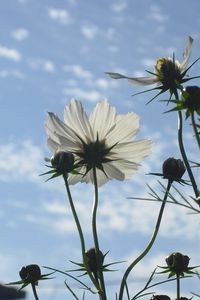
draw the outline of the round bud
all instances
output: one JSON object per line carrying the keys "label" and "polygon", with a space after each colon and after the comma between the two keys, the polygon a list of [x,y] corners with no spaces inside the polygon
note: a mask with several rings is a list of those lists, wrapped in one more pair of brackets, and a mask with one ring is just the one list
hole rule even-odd
{"label": "round bud", "polygon": [[52,166],[61,174],[65,174],[68,173],[73,170],[74,162],[74,156],[71,152],[63,151],[56,151],[54,155],[52,156],[51,161]]}
{"label": "round bud", "polygon": [[172,181],[175,180],[177,181],[180,180],[185,172],[185,167],[183,161],[181,159],[169,158],[168,159],[164,161],[163,166],[163,174],[164,178],[166,178]]}
{"label": "round bud", "polygon": [[184,255],[178,252],[175,252],[166,257],[166,262],[171,272],[173,272],[177,275],[184,275],[183,273],[187,271],[190,258],[186,255]]}
{"label": "round bud", "polygon": [[25,283],[34,283],[38,281],[41,277],[41,271],[39,266],[35,264],[31,264],[29,265],[28,265],[24,267],[23,266],[19,273],[19,274],[22,280],[24,280]]}

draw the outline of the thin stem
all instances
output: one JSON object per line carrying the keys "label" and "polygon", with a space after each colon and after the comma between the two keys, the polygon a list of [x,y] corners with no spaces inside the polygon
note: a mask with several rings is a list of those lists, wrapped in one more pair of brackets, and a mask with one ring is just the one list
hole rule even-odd
{"label": "thin stem", "polygon": [[97,290],[99,290],[99,286],[97,282],[95,280],[90,270],[85,252],[85,242],[81,226],[76,211],[71,194],[68,182],[67,176],[65,175],[63,175],[67,192],[70,205],[72,212],[76,225],[79,235],[81,245],[82,257],[84,265],[86,268],[88,274],[90,278]]}
{"label": "thin stem", "polygon": [[179,300],[180,298],[180,278],[178,274],[177,276],[177,280],[176,278],[177,284],[177,296],[176,300]]}
{"label": "thin stem", "polygon": [[150,250],[154,243],[156,238],[159,231],[160,226],[164,210],[166,202],[169,192],[172,182],[170,181],[168,181],[168,183],[164,197],[159,213],[155,228],[152,236],[150,241],[145,249],[129,266],[125,272],[123,277],[121,283],[119,294],[119,298],[117,299],[121,300],[123,299],[124,287],[125,289],[127,279],[129,275],[132,270],[147,254]]}
{"label": "thin stem", "polygon": [[35,300],[39,300],[39,298],[37,294],[36,287],[34,283],[32,283],[31,286],[32,286],[32,290],[34,295]]}
{"label": "thin stem", "polygon": [[[188,161],[186,153],[184,148],[183,141],[183,123],[182,112],[180,111],[178,111],[178,141],[181,154],[186,168],[191,181],[196,198],[199,196],[199,192],[190,166]],[[179,101],[179,97],[177,89],[174,94],[177,101]]]}
{"label": "thin stem", "polygon": [[191,168],[188,161],[186,153],[184,148],[183,141],[183,124],[182,115],[181,111],[178,111],[178,139],[180,151],[186,168],[191,181],[196,198],[200,195],[199,194],[195,179],[194,178]]}
{"label": "thin stem", "polygon": [[[99,247],[98,237],[96,221],[97,217],[98,199],[98,184],[96,171],[96,167],[93,167],[94,188],[94,201],[92,215],[92,227],[93,235],[95,250],[97,257],[97,264],[98,262],[98,254],[100,250]],[[98,272],[100,281],[100,285],[102,290],[102,295],[100,295],[102,299],[102,300],[106,300],[107,299],[103,273],[101,266],[99,266],[99,270]]]}
{"label": "thin stem", "polygon": [[85,253],[85,243],[83,234],[81,226],[77,215],[76,211],[71,194],[67,178],[67,176],[63,175],[63,177],[64,179],[67,192],[70,205],[72,212],[76,225],[79,235],[81,246],[82,253],[83,259],[84,261]]}
{"label": "thin stem", "polygon": [[195,135],[198,146],[200,149],[200,136],[197,129],[195,120],[194,111],[191,112],[191,117],[192,125]]}

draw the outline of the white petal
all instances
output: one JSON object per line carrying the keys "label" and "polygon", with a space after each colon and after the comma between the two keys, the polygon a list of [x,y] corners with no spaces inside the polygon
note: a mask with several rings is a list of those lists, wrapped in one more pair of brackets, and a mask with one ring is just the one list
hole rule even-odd
{"label": "white petal", "polygon": [[107,163],[103,164],[103,166],[104,170],[108,177],[116,179],[121,181],[125,179],[125,176],[123,172],[120,172],[122,171],[115,166],[117,165],[115,165],[111,162],[109,163]]}
{"label": "white petal", "polygon": [[151,85],[156,83],[160,80],[155,76],[150,76],[134,78],[135,77],[128,77],[119,73],[110,72],[106,72],[106,74],[110,76],[111,78],[116,79],[128,79],[128,82],[133,85],[138,85],[142,86]]}
{"label": "white petal", "polygon": [[106,144],[109,146],[107,147],[112,146],[116,143],[123,142],[127,142],[131,140],[129,139],[132,139],[134,135],[136,135],[139,129],[139,116],[133,113],[129,113],[125,115],[119,117],[114,128],[107,134],[106,139]]}
{"label": "white petal", "polygon": [[47,141],[47,145],[50,150],[54,153],[59,149],[60,149],[60,144],[56,143],[55,141],[50,138],[48,138]]}
{"label": "white petal", "polygon": [[120,143],[115,146],[112,152],[115,153],[112,155],[108,157],[111,159],[118,159],[116,158],[127,160],[134,163],[138,163],[145,157],[151,153],[152,145],[152,141],[150,140],[137,140],[139,141],[134,141],[127,143]]}
{"label": "white petal", "polygon": [[115,79],[125,79],[123,78],[127,79],[130,77],[127,77],[119,73],[109,72],[105,72],[105,74],[106,74],[112,78]]}
{"label": "white petal", "polygon": [[76,134],[72,129],[67,126],[53,113],[48,113],[48,116],[45,125],[47,133],[52,139],[56,139],[56,141],[58,140],[57,136],[60,135],[64,136],[73,141],[76,142],[77,138],[78,139]]}
{"label": "white petal", "polygon": [[137,172],[139,165],[139,164],[126,160],[116,160],[118,161],[114,161],[113,164],[115,164],[116,167],[121,170],[122,173],[123,171],[124,177],[126,179],[130,178],[133,174]]}
{"label": "white petal", "polygon": [[76,100],[71,100],[69,106],[66,106],[64,112],[64,121],[67,126],[72,129],[81,137],[84,142],[86,142],[89,140],[91,141],[93,138],[92,130],[87,116],[85,113],[83,108],[81,102],[80,102]]}
{"label": "white petal", "polygon": [[151,85],[156,83],[160,81],[159,80],[158,77],[154,76],[148,76],[146,77],[130,78],[129,78],[128,82],[132,85],[138,85],[142,86]]}
{"label": "white petal", "polygon": [[89,120],[93,131],[94,137],[96,139],[98,133],[98,137],[100,141],[101,140],[104,139],[106,135],[113,126],[115,124],[116,118],[116,110],[114,107],[110,106],[106,99],[103,101],[97,104],[90,116]]}
{"label": "white petal", "polygon": [[183,55],[183,61],[180,65],[180,69],[182,73],[187,67],[189,58],[190,58],[192,47],[193,40],[192,37],[189,36],[188,38],[188,42],[186,48],[186,49]]}

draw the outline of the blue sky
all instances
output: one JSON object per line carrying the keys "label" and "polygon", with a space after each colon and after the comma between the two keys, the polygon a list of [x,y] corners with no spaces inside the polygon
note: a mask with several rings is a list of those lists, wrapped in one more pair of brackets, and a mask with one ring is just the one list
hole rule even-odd
{"label": "blue sky", "polygon": [[[146,182],[157,189],[157,179],[146,175],[147,172],[160,172],[163,160],[171,156],[180,157],[176,141],[176,130],[177,122],[175,114],[162,114],[166,109],[163,104],[156,101],[147,106],[145,104],[153,94],[145,94],[133,97],[130,95],[142,89],[130,85],[125,81],[115,81],[105,75],[105,71],[119,71],[130,76],[144,75],[146,70],[152,70],[156,59],[163,56],[171,56],[174,51],[180,61],[189,34],[195,39],[190,62],[199,57],[200,37],[199,0],[184,1],[122,0],[59,0],[55,1],[45,0],[1,0],[0,5],[0,98],[1,108],[0,129],[0,173],[1,205],[0,218],[1,222],[0,279],[4,282],[16,280],[21,266],[32,263],[65,269],[70,268],[69,260],[80,260],[79,244],[61,178],[47,183],[38,175],[46,170],[44,164],[44,156],[52,156],[47,148],[44,124],[48,111],[53,111],[62,117],[64,107],[72,97],[77,98],[82,101],[87,111],[91,111],[96,102],[106,97],[112,105],[116,106],[119,113],[133,111],[140,115],[141,121],[140,138],[151,138],[154,142],[153,154],[144,160],[139,173],[132,180],[122,183],[110,182],[100,189],[100,203],[98,219],[100,240],[103,252],[110,250],[108,261],[127,260],[135,256],[143,249],[150,238],[159,208],[157,204],[126,199],[131,196],[147,196]],[[192,265],[199,265],[199,220],[182,208],[167,206],[160,233],[153,250],[138,267],[132,278],[138,283],[132,286],[137,290],[141,281],[142,287],[148,275],[158,264],[163,265],[165,256],[174,251],[179,251],[190,256]],[[88,249],[92,244],[90,229],[90,216],[88,212],[91,206],[93,190],[91,185],[79,184],[72,189],[82,222],[85,226]],[[62,300],[69,296],[63,284],[64,278],[60,277],[55,280],[41,285],[39,292],[42,299],[49,300],[58,298]],[[117,290],[120,277],[127,264],[123,264],[118,272],[108,276],[111,300]],[[192,160],[198,160],[190,131],[185,136],[186,146]],[[190,291],[199,292],[199,282],[188,280],[185,284],[185,296],[190,296]],[[159,287],[158,292],[172,293],[173,285]],[[191,75],[199,75],[199,63],[191,70]],[[189,196],[192,191],[188,189]],[[31,293],[28,299],[32,299]]]}

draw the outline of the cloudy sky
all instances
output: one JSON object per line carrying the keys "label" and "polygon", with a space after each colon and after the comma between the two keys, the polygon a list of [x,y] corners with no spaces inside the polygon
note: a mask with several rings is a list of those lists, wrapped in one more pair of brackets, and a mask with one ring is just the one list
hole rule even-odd
{"label": "cloudy sky", "polygon": [[[144,175],[150,172],[160,172],[163,161],[170,156],[180,157],[176,141],[177,125],[176,114],[163,114],[166,108],[164,103],[156,101],[147,106],[145,104],[153,94],[148,94],[132,97],[134,93],[141,91],[141,88],[131,86],[125,81],[115,81],[105,75],[105,71],[116,71],[132,76],[145,75],[145,70],[152,70],[156,59],[163,56],[171,56],[175,51],[177,59],[181,60],[189,34],[195,39],[190,62],[199,57],[200,41],[200,0],[155,1],[151,0],[42,0],[0,0],[0,92],[1,113],[0,124],[0,180],[1,200],[0,221],[1,219],[0,278],[3,283],[18,280],[18,271],[24,265],[34,263],[66,270],[72,267],[68,260],[80,261],[79,242],[61,178],[47,183],[39,174],[46,171],[44,157],[52,156],[46,145],[46,136],[44,124],[48,111],[53,111],[62,117],[64,107],[72,97],[81,100],[89,113],[96,103],[106,97],[119,113],[133,111],[140,115],[141,130],[137,138],[151,138],[154,142],[153,154],[145,159],[138,174],[132,180],[121,183],[113,181],[108,183],[100,189],[100,204],[98,214],[99,235],[101,248],[104,253],[110,250],[106,262],[124,260],[128,261],[118,266],[119,271],[106,276],[110,299],[114,299],[122,275],[129,261],[137,256],[144,248],[151,236],[159,209],[158,203],[127,199],[129,197],[148,197],[147,183],[163,195],[155,177]],[[136,293],[156,266],[165,264],[164,258],[173,251],[178,251],[191,257],[191,265],[199,265],[199,218],[182,207],[168,205],[165,212],[159,236],[152,250],[143,262],[139,264],[130,279],[131,286]],[[77,184],[72,190],[77,208],[80,213],[88,248],[92,246],[90,213],[93,197],[93,185]],[[59,276],[54,280],[40,284],[39,294],[43,300],[64,299],[71,297],[64,286],[65,277]],[[198,160],[188,121],[186,127],[185,142],[191,160]],[[184,296],[191,296],[190,291],[200,293],[198,280],[184,279]],[[174,283],[158,287],[155,292],[169,294],[174,297]],[[191,70],[191,75],[199,75],[199,63]],[[188,187],[183,189],[185,195],[192,195],[192,190]],[[33,299],[32,294],[28,294],[28,299]],[[89,295],[87,299],[95,299]]]}

